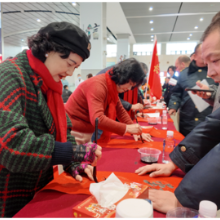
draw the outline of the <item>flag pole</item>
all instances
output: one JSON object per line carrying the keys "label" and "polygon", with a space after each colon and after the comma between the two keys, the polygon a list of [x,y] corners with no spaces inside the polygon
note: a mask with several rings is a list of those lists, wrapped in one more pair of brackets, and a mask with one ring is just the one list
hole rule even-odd
{"label": "flag pole", "polygon": [[147,91],[148,89],[149,79],[151,67],[153,57],[153,53],[157,38],[155,34],[154,41],[153,48],[151,60],[149,71],[149,73],[147,79],[147,85],[145,95],[144,96],[146,100]]}

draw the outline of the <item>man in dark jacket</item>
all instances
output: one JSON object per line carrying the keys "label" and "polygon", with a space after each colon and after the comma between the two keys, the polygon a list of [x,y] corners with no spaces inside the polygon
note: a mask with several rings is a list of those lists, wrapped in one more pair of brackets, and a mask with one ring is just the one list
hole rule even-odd
{"label": "man in dark jacket", "polygon": [[64,90],[62,94],[63,101],[65,104],[72,93],[69,89],[68,91],[68,87],[66,84],[64,87]]}
{"label": "man in dark jacket", "polygon": [[[170,82],[166,83],[165,83],[163,87],[163,89],[165,89],[163,97],[164,97],[164,101],[165,101],[167,106],[169,105],[169,101],[172,93],[175,86],[171,84],[168,83]],[[178,80],[178,76],[175,75],[176,68],[174,67],[176,66],[169,66],[167,72],[168,72],[170,76],[169,80],[173,78],[173,79]]]}
{"label": "man in dark jacket", "polygon": [[[156,164],[139,168],[136,172],[140,175],[151,171],[150,177],[163,176],[169,176],[179,167],[182,171],[187,173],[173,194],[173,193],[166,191],[162,191],[155,190],[149,194],[149,199],[151,199],[154,205],[154,208],[162,212],[166,212],[178,206],[182,206],[192,208],[198,210],[200,201],[205,200],[209,200],[215,203],[219,210],[220,206],[220,178],[219,174],[220,170],[220,137],[219,133],[220,129],[220,107],[210,115],[206,117],[205,121],[200,123],[178,146],[177,146],[170,155],[172,161],[167,164]],[[204,61],[208,66],[208,76],[212,78],[215,82],[220,83],[220,18],[215,21],[216,22],[211,23],[204,33],[202,39],[203,42],[202,49]]]}
{"label": "man in dark jacket", "polygon": [[[194,60],[190,63],[189,67],[184,69],[180,74],[177,84],[174,88],[170,99],[169,106],[169,114],[175,114],[180,107],[180,119],[179,128],[180,132],[185,136],[191,132],[198,124],[205,120],[205,117],[211,113],[213,108],[214,107],[210,106],[200,113],[192,100],[189,95],[187,91],[185,91],[186,87],[191,88],[195,86],[197,81],[206,79],[209,85],[214,84],[214,82],[211,78],[207,78],[207,66],[203,63],[201,48],[201,44],[198,44],[195,49]],[[176,62],[177,72],[179,68],[177,63],[183,58],[187,58],[186,56],[180,56]],[[188,57],[188,62],[190,62],[190,58]]]}

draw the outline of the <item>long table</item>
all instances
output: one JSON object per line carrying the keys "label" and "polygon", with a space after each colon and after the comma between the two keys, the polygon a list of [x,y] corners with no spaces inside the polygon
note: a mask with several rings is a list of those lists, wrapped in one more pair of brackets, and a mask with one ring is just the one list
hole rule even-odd
{"label": "long table", "polygon": [[[88,198],[88,195],[78,194],[67,194],[55,191],[47,190],[38,192],[32,200],[22,209],[13,217],[19,218],[22,217],[30,217],[28,218],[36,217],[40,218],[42,217],[46,218],[49,217],[53,218],[58,217],[73,217],[72,208],[87,198]],[[102,152],[102,158],[98,162],[97,168],[97,172],[102,171],[107,171],[118,172],[116,171],[133,173],[138,168],[144,165],[147,165],[140,161],[140,155],[136,149],[116,148],[103,148]],[[159,218],[164,218],[165,214],[155,211],[154,212],[154,217]],[[168,122],[168,130],[176,130],[174,126],[173,122]],[[183,177],[185,175],[179,170],[177,170],[174,175]],[[163,138],[151,138],[155,141],[163,141]],[[140,122],[140,125],[148,126],[148,123],[144,122]],[[158,129],[162,129],[160,124],[154,126]],[[158,161],[161,162],[161,154]],[[128,139],[131,137],[123,137]],[[120,136],[115,138],[121,138]]]}

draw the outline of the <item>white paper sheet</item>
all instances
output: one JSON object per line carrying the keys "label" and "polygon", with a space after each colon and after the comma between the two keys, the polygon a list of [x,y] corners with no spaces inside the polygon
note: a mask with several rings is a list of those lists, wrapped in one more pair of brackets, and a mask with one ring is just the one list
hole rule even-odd
{"label": "white paper sheet", "polygon": [[144,113],[150,117],[159,117],[160,115],[160,113]]}
{"label": "white paper sheet", "polygon": [[173,78],[172,77],[169,81],[169,84],[175,86],[177,84],[177,80]]}
{"label": "white paper sheet", "polygon": [[[197,95],[191,93],[193,92],[189,91],[188,92],[188,93],[194,103],[198,110],[200,112],[204,111],[206,108],[210,106],[209,104],[200,97]],[[209,85],[206,79],[203,79],[201,82],[201,83],[206,85],[209,86]],[[194,89],[199,89],[200,87],[196,85],[197,86],[191,87]]]}

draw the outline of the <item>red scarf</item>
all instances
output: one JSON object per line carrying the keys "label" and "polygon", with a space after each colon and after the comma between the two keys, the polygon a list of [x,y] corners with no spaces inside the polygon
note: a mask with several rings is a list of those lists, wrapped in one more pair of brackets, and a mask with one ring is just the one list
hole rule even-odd
{"label": "red scarf", "polygon": [[[131,104],[137,104],[138,98],[138,88],[136,87],[132,90],[128,90],[128,91],[124,93],[124,98],[122,99],[130,103]],[[133,117],[134,119],[134,112],[131,110],[129,110],[128,113],[132,119]]]}
{"label": "red scarf", "polygon": [[53,119],[55,123],[56,133],[56,141],[62,142],[66,142],[67,140],[67,126],[66,115],[64,106],[62,98],[62,94],[63,86],[61,81],[59,82],[55,82],[49,71],[45,65],[40,60],[33,56],[33,55],[30,49],[26,51],[29,63],[29,64],[34,72],[38,74],[43,80],[43,83],[41,87],[42,92],[47,98],[47,104],[52,115]]}
{"label": "red scarf", "polygon": [[[116,106],[119,98],[118,95],[117,88],[115,83],[111,78],[109,74],[112,70],[113,69],[109,69],[105,74],[107,85],[108,90],[107,99],[107,108],[105,112],[107,117],[113,120],[116,120]],[[107,142],[111,139],[110,138],[112,132],[107,131],[103,131],[103,133],[100,138],[99,141],[102,142]]]}

